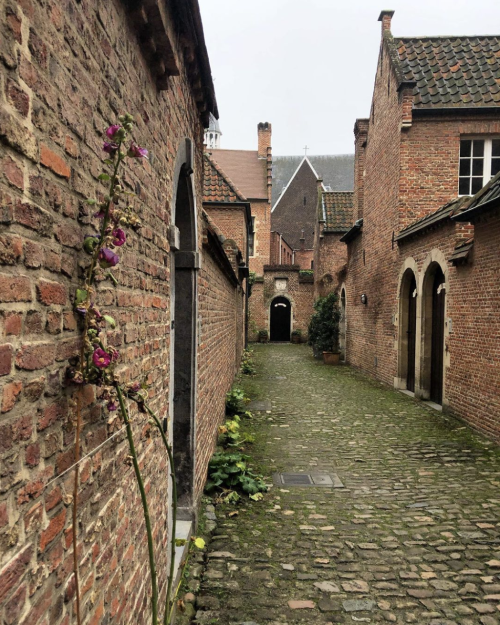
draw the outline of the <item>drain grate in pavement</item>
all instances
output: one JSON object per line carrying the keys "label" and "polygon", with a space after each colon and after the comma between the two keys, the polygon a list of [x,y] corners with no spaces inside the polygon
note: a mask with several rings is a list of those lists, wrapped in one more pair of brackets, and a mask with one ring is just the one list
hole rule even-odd
{"label": "drain grate in pavement", "polygon": [[294,473],[278,473],[273,475],[273,480],[276,485],[283,486],[312,487],[344,488],[344,485],[337,474],[316,474]]}

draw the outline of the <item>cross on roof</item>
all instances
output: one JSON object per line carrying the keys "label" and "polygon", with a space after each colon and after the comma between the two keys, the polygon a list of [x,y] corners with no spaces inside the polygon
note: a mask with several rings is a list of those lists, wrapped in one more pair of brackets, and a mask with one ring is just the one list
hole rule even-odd
{"label": "cross on roof", "polygon": [[304,149],[305,156],[307,156],[307,151],[309,148],[306,144],[303,149]]}

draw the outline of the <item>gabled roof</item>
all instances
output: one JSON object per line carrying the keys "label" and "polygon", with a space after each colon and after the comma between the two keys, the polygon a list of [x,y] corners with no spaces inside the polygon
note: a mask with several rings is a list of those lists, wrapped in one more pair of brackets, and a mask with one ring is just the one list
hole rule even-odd
{"label": "gabled roof", "polygon": [[209,154],[205,152],[204,157],[204,178],[203,201],[206,202],[246,202],[247,200],[229,178],[216,163],[211,158]]}
{"label": "gabled roof", "polygon": [[348,232],[352,226],[353,212],[353,192],[329,192],[327,191],[323,193],[323,208],[325,224],[324,232]]}
{"label": "gabled roof", "polygon": [[[354,155],[350,154],[342,155],[324,155],[316,156],[312,155],[307,157],[313,168],[319,177],[321,177],[326,188],[330,187],[334,191],[351,191],[354,187]],[[272,205],[274,206],[283,192],[288,185],[295,172],[304,159],[304,156],[273,156],[272,181],[273,179],[272,196]]]}
{"label": "gabled roof", "polygon": [[[316,179],[320,178],[319,177],[313,166],[307,157],[308,156],[304,156],[295,171],[289,180],[286,186],[283,190],[276,203],[272,207],[272,213],[280,201],[285,195],[288,189],[296,176],[301,169],[304,164],[310,168]],[[324,184],[323,187],[324,190]]]}
{"label": "gabled roof", "polygon": [[500,36],[421,37],[401,38],[392,38],[389,33],[386,39],[399,82],[413,86],[413,105],[414,109],[445,108],[495,107],[500,105]]}
{"label": "gabled roof", "polygon": [[211,158],[238,188],[245,198],[249,199],[263,199],[267,200],[268,195],[267,186],[267,160],[259,157],[257,151],[215,149],[209,152]]}
{"label": "gabled roof", "polygon": [[394,237],[395,241],[399,242],[407,238],[425,231],[446,219],[450,218],[463,210],[470,200],[469,196],[463,196],[451,201],[437,209],[437,210],[420,219],[401,231],[398,235]]}
{"label": "gabled roof", "polygon": [[457,221],[467,222],[472,221],[480,215],[489,210],[500,208],[500,171],[496,176],[491,179],[489,183],[482,188],[471,200],[463,212],[453,217]]}

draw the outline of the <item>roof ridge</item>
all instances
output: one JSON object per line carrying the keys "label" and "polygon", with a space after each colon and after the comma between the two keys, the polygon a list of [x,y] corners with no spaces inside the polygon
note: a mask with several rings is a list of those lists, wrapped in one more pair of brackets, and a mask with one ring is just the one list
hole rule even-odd
{"label": "roof ridge", "polygon": [[490,35],[428,35],[406,36],[393,36],[393,39],[398,40],[411,40],[434,39],[469,39],[500,38],[500,34],[492,34]]}
{"label": "roof ridge", "polygon": [[247,198],[243,194],[222,169],[211,157],[210,153],[206,152],[205,151],[204,156],[206,157],[210,164],[223,179],[226,183],[237,196],[241,201],[247,201]]}

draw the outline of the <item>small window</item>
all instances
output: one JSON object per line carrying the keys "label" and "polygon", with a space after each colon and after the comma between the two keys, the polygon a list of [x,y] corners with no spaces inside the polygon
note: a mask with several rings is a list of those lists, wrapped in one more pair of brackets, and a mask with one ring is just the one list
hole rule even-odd
{"label": "small window", "polygon": [[249,256],[254,256],[255,233],[255,218],[253,215],[251,218],[251,230],[248,234],[248,238]]}
{"label": "small window", "polygon": [[475,195],[494,176],[500,171],[500,138],[488,139],[471,138],[460,140],[460,147],[459,178],[459,195]]}

